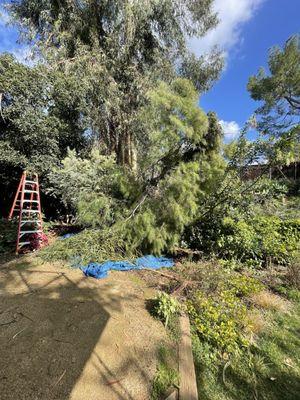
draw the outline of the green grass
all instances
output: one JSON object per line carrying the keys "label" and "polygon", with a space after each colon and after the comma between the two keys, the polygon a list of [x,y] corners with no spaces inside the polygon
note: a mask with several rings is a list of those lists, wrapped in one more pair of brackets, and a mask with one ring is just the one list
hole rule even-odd
{"label": "green grass", "polygon": [[151,397],[151,400],[160,400],[165,399],[169,389],[177,387],[179,382],[179,378],[177,369],[175,367],[176,363],[177,355],[175,348],[163,345],[161,345],[158,350],[158,363],[155,377],[154,378]]}
{"label": "green grass", "polygon": [[138,276],[133,274],[129,274],[128,276],[129,280],[130,280],[135,284],[138,286],[144,286],[144,281]]}
{"label": "green grass", "polygon": [[203,400],[247,400],[251,399],[270,400],[295,400],[299,398],[300,388],[300,337],[299,333],[300,321],[300,303],[295,303],[293,309],[287,314],[273,313],[270,325],[253,346],[245,352],[231,358],[229,363],[227,359],[221,363],[212,348],[195,337],[193,341],[195,365],[197,373],[199,398]]}

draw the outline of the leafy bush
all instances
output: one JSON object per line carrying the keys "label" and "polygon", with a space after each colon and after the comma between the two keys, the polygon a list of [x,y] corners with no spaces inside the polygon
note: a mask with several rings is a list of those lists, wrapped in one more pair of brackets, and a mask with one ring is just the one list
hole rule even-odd
{"label": "leafy bush", "polygon": [[258,261],[262,264],[266,264],[270,262],[285,265],[291,263],[299,251],[300,235],[300,219],[294,219],[284,220],[274,216],[263,216],[259,215],[250,219],[236,219],[229,217],[212,219],[212,222],[205,220],[194,225],[190,230],[190,242],[192,247],[200,250],[207,251],[212,254],[216,254],[220,257],[229,260],[236,259],[244,262],[253,260],[256,266]]}
{"label": "leafy bush", "polygon": [[239,297],[243,297],[248,296],[251,294],[255,294],[260,292],[264,287],[257,279],[243,275],[236,275],[231,277],[228,281],[227,285],[228,285],[229,289],[235,296]]}
{"label": "leafy bush", "polygon": [[221,233],[216,243],[218,251],[225,258],[237,258],[241,260],[248,258],[255,258],[255,241],[256,237],[254,228],[242,220],[238,221],[234,221],[232,218],[226,217],[228,218],[224,218],[222,222]]}
{"label": "leafy bush", "polygon": [[202,292],[196,292],[193,301],[188,301],[187,305],[189,314],[196,333],[205,341],[223,351],[232,352],[239,349],[240,346],[244,347],[248,345],[247,340],[240,334],[243,327],[243,323],[246,317],[246,307],[231,291],[221,291],[219,299],[211,297],[204,296]]}
{"label": "leafy bush", "polygon": [[264,217],[260,216],[253,220],[253,226],[255,230],[257,238],[255,251],[256,257],[264,262],[268,261],[279,264],[288,264],[293,261],[299,250],[300,238],[300,219],[288,220],[282,220],[277,217]]}
{"label": "leafy bush", "polygon": [[291,301],[299,302],[300,304],[300,290],[298,289],[294,289],[288,288],[281,286],[283,287],[277,288],[276,288],[279,293],[287,297],[288,300],[293,300]]}
{"label": "leafy bush", "polygon": [[235,274],[228,277],[228,279],[219,282],[215,291],[211,292],[196,291],[187,302],[187,307],[195,333],[205,342],[215,347],[222,352],[232,353],[248,346],[249,342],[244,333],[244,329],[247,324],[247,317],[248,315],[246,298],[250,295],[259,292],[263,289],[263,285],[256,279],[238,274]]}
{"label": "leafy bush", "polygon": [[156,304],[154,310],[155,314],[164,322],[165,326],[166,327],[167,327],[170,320],[170,319],[178,313],[180,309],[180,303],[173,297],[164,292],[159,292],[159,293],[156,298]]}
{"label": "leafy bush", "polygon": [[51,186],[47,191],[51,196],[60,198],[67,210],[76,217],[76,221],[84,227],[105,227],[110,225],[117,220],[121,212],[126,210],[126,202],[122,192],[123,181],[126,180],[126,174],[121,172],[115,161],[114,157],[110,156],[102,155],[98,149],[94,148],[86,158],[82,158],[76,155],[75,151],[69,150],[66,158],[62,161],[62,165],[58,168],[53,169],[48,178]]}

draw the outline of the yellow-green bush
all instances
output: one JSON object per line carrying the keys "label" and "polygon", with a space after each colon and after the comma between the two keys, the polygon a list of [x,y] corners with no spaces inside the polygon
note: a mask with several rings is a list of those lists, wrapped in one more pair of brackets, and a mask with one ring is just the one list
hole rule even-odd
{"label": "yellow-green bush", "polygon": [[218,298],[204,296],[202,292],[197,292],[193,300],[187,302],[188,311],[192,321],[193,326],[197,334],[205,341],[223,351],[232,352],[243,346],[247,346],[248,342],[241,334],[247,310],[245,305],[229,290],[225,290],[220,293]]}
{"label": "yellow-green bush", "polygon": [[206,293],[202,291],[197,291],[192,298],[187,301],[187,309],[190,316],[193,328],[200,339],[221,351],[230,353],[249,346],[249,342],[244,333],[244,329],[247,322],[247,302],[244,298],[252,294],[260,292],[264,287],[260,282],[253,278],[241,275],[232,275],[225,281],[220,282],[216,291],[211,293]]}

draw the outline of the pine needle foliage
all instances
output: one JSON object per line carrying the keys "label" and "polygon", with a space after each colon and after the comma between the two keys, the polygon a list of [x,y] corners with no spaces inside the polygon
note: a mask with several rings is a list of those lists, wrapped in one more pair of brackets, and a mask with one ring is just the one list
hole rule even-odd
{"label": "pine needle foliage", "polygon": [[117,229],[105,229],[103,230],[87,229],[80,233],[64,240],[56,240],[56,242],[50,246],[43,249],[39,254],[45,261],[64,261],[74,267],[77,267],[88,264],[90,262],[103,262],[109,260],[119,260],[130,257],[134,257],[135,254],[126,249],[126,244],[124,238]]}

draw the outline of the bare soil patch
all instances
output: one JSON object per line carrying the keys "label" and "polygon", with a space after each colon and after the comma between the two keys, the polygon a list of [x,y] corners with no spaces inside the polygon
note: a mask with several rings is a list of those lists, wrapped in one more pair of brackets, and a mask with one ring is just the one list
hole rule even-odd
{"label": "bare soil patch", "polygon": [[144,281],[133,278],[135,274],[118,272],[111,273],[107,279],[99,280],[84,277],[81,271],[69,269],[59,265],[41,264],[36,256],[24,256],[0,266],[0,384],[2,400],[65,400],[112,400],[116,399],[145,400],[150,398],[151,384],[156,368],[156,350],[161,343],[167,344],[168,340],[163,325],[151,317],[145,307],[145,298],[154,294]]}

